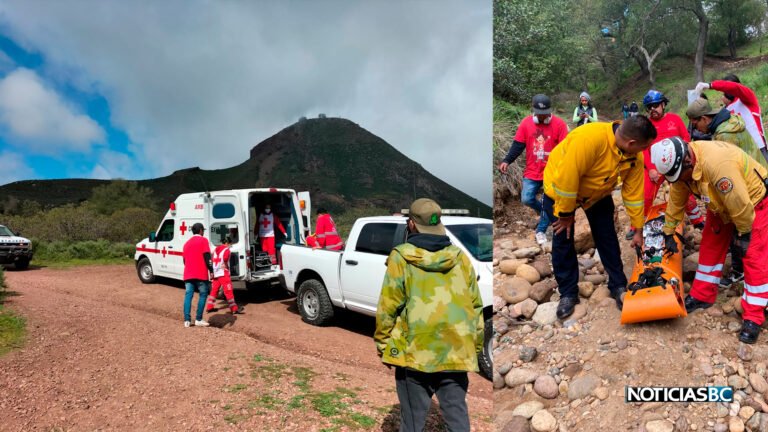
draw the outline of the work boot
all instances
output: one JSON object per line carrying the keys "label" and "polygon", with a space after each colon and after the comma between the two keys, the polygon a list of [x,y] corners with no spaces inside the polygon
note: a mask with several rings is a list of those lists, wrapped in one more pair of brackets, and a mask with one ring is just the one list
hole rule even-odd
{"label": "work boot", "polygon": [[693,297],[689,293],[686,297],[684,302],[687,313],[690,313],[698,309],[706,309],[712,306],[714,304],[701,301]]}
{"label": "work boot", "polygon": [[719,284],[720,287],[725,288],[729,288],[735,283],[743,281],[744,277],[744,273],[732,270],[730,274],[721,278]]}
{"label": "work boot", "polygon": [[743,325],[738,337],[740,341],[749,344],[754,344],[758,338],[761,328],[758,324],[749,320],[744,320]]}
{"label": "work boot", "polygon": [[622,295],[625,291],[622,289],[614,289],[616,290],[611,290],[611,297],[615,300],[617,307],[621,312],[623,308],[623,302]]}
{"label": "work boot", "polygon": [[576,297],[564,297],[560,299],[556,312],[557,318],[562,320],[568,317],[573,314],[575,307],[580,301],[577,295]]}
{"label": "work boot", "polygon": [[626,240],[632,240],[635,234],[636,230],[634,227],[629,229],[625,236]]}

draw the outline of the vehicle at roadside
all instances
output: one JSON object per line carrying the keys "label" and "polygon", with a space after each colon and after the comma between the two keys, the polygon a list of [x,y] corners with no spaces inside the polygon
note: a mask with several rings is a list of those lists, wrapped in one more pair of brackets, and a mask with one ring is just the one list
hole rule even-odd
{"label": "vehicle at roadside", "polygon": [[15,234],[6,226],[0,224],[0,264],[14,264],[15,268],[20,270],[27,269],[33,257],[33,253],[32,242],[28,239]]}
{"label": "vehicle at roadside", "polygon": [[242,281],[250,288],[261,282],[278,285],[279,265],[273,265],[268,254],[260,248],[256,239],[258,232],[254,233],[259,211],[269,204],[275,217],[279,218],[286,231],[286,235],[280,234],[277,240],[277,247],[290,244],[303,244],[310,229],[310,201],[308,192],[296,192],[292,189],[272,188],[256,188],[192,193],[182,194],[171,204],[158,229],[136,245],[135,260],[138,276],[143,283],[153,283],[158,276],[179,280],[183,279],[183,262],[182,255],[183,245],[192,236],[191,228],[194,223],[202,223],[206,228],[205,234],[214,247],[220,245],[228,235],[231,239],[230,271],[232,282]]}
{"label": "vehicle at roadside", "polygon": [[[386,269],[386,259],[394,247],[406,241],[406,216],[380,216],[362,218],[355,221],[343,251],[316,250],[302,245],[285,245],[282,249],[282,279],[286,289],[297,295],[297,306],[302,319],[309,324],[321,326],[331,322],[336,308],[346,309],[375,317],[382,284]],[[479,358],[480,369],[486,377],[492,377],[492,265],[493,253],[492,240],[493,230],[492,219],[442,215],[441,220],[452,243],[460,248],[469,258],[475,270],[484,307],[485,333],[484,349]]]}

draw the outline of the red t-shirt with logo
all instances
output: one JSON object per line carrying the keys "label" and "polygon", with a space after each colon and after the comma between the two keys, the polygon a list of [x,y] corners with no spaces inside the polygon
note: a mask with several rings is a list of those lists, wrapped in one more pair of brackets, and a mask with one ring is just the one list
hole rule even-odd
{"label": "red t-shirt with logo", "polygon": [[540,181],[543,180],[543,172],[550,153],[566,136],[568,132],[567,124],[561,119],[553,115],[549,124],[535,124],[532,115],[526,117],[520,124],[515,135],[514,140],[525,144],[526,148],[526,166],[523,175],[527,179]]}
{"label": "red t-shirt with logo", "polygon": [[[679,136],[688,143],[690,140],[690,136],[688,130],[683,121],[677,114],[671,113],[666,113],[661,119],[657,120],[649,119],[654,126],[657,132],[657,136],[653,144],[661,141],[664,139]],[[644,160],[644,164],[647,170],[656,169],[655,165],[651,161],[650,148],[653,146],[649,146],[647,149],[643,150]]]}
{"label": "red t-shirt with logo", "polygon": [[204,253],[210,253],[210,244],[208,240],[197,233],[185,243],[183,249],[184,269],[183,278],[185,281],[190,280],[209,280],[209,271],[203,256]]}

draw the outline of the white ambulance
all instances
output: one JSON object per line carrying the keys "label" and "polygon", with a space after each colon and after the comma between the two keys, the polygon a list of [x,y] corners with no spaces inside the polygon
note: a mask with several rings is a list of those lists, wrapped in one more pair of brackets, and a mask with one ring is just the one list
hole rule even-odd
{"label": "white ambulance", "polygon": [[183,245],[192,237],[191,226],[199,222],[205,226],[205,236],[212,242],[212,248],[222,243],[228,235],[231,239],[231,251],[230,266],[232,282],[243,281],[247,286],[260,282],[279,283],[280,267],[272,264],[268,255],[260,249],[257,239],[258,232],[253,231],[259,215],[267,204],[271,205],[272,213],[279,218],[286,231],[286,236],[276,229],[276,243],[279,248],[283,244],[303,244],[310,229],[310,219],[311,209],[309,192],[296,192],[290,189],[272,188],[258,188],[181,194],[171,205],[158,229],[136,245],[135,261],[139,279],[144,283],[153,283],[158,276],[179,280],[183,280]]}

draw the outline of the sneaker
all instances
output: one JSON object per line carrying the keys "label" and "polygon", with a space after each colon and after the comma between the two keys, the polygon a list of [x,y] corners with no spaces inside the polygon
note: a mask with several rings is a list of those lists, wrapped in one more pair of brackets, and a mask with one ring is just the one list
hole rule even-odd
{"label": "sneaker", "polygon": [[536,232],[535,235],[536,240],[539,245],[543,245],[547,242],[547,238],[545,233],[543,232]]}
{"label": "sneaker", "polygon": [[698,309],[706,309],[712,306],[714,304],[701,301],[693,297],[689,294],[685,299],[684,303],[687,313],[690,313]]}
{"label": "sneaker", "polygon": [[744,272],[731,271],[731,273],[727,276],[725,276],[720,279],[719,286],[723,288],[729,288],[734,284],[743,281],[744,277]]}
{"label": "sneaker", "polygon": [[744,320],[743,325],[738,337],[740,341],[749,344],[754,344],[758,338],[761,328],[758,324],[749,320]]}
{"label": "sneaker", "polygon": [[203,320],[196,320],[195,322],[195,326],[197,326],[206,327],[210,325],[207,321]]}
{"label": "sneaker", "polygon": [[631,228],[626,234],[625,236],[626,240],[632,240],[634,236],[636,231],[635,228]]}
{"label": "sneaker", "polygon": [[191,323],[190,321],[184,321],[184,327],[188,328],[189,326],[190,328]]}

